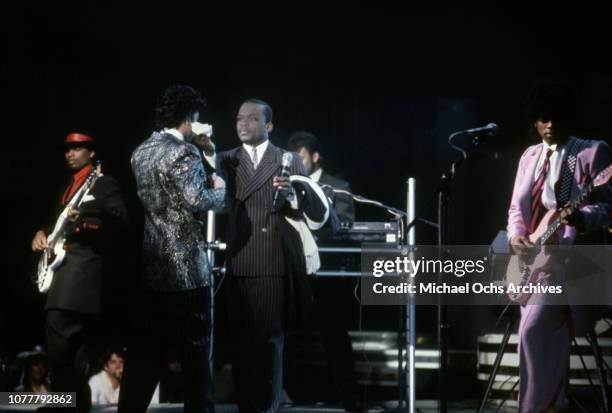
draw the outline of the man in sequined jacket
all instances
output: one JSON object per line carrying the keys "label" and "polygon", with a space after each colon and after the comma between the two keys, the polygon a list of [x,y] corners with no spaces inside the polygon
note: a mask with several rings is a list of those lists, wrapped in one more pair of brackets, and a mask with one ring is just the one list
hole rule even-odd
{"label": "man in sequined jacket", "polygon": [[211,269],[205,251],[201,219],[207,210],[218,210],[224,207],[225,183],[220,177],[212,176],[212,188],[208,187],[200,150],[193,144],[191,123],[198,121],[199,109],[204,106],[204,99],[191,87],[178,85],[166,89],[160,97],[156,110],[156,131],[134,151],[131,161],[140,199],[145,212],[144,236],[142,253],[143,271],[141,282],[141,302],[138,302],[134,328],[119,399],[119,412],[145,412],[161,374],[165,354],[170,348],[178,350],[182,366],[185,394],[185,412],[214,412],[212,376],[209,365],[210,339],[211,335],[210,304]]}

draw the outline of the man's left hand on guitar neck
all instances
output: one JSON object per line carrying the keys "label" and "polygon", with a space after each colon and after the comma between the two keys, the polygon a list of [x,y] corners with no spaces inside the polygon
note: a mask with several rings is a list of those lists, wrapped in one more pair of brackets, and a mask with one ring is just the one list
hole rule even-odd
{"label": "man's left hand on guitar neck", "polygon": [[79,211],[78,210],[71,207],[70,207],[67,212],[67,219],[71,222],[76,222],[78,219],[80,215]]}
{"label": "man's left hand on guitar neck", "polygon": [[585,223],[584,216],[581,211],[577,208],[573,208],[569,201],[560,211],[561,222],[565,225],[575,227],[578,232],[585,232],[586,228]]}

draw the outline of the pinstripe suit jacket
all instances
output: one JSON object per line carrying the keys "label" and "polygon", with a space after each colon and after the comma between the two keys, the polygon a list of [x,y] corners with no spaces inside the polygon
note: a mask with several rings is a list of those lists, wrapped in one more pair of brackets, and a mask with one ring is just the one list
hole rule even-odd
{"label": "pinstripe suit jacket", "polygon": [[[287,223],[284,217],[290,215],[294,218],[303,219],[301,215],[305,212],[312,221],[323,221],[328,207],[315,193],[306,186],[297,191],[298,207],[297,211],[291,209],[288,203],[277,213],[272,212],[272,203],[274,194],[273,177],[279,175],[281,170],[282,150],[270,143],[255,170],[249,156],[242,146],[219,154],[217,160],[217,168],[227,181],[227,195],[226,204],[228,211],[227,239],[228,245],[227,270],[230,275],[242,277],[283,277],[292,269],[297,273],[303,273],[305,269],[288,267],[304,265],[287,255],[296,257],[303,253],[287,254],[287,245],[296,250],[302,245],[297,232],[287,228]],[[307,175],[300,157],[295,153],[290,170],[291,175]]]}

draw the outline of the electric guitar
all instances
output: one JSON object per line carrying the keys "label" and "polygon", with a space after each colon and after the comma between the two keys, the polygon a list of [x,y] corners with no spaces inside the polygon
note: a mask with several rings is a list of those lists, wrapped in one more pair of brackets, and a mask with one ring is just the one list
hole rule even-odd
{"label": "electric guitar", "polygon": [[[527,236],[529,241],[534,244],[534,250],[527,255],[513,255],[509,262],[506,273],[506,286],[513,284],[518,289],[536,282],[540,273],[544,272],[548,269],[550,257],[542,253],[542,247],[547,244],[553,244],[556,238],[554,236],[562,225],[562,219],[560,215],[560,210],[551,209],[546,212],[535,231]],[[570,202],[572,208],[577,209],[590,195],[595,189],[601,186],[606,185],[612,176],[612,164],[602,171],[589,183],[584,187],[579,196],[574,199]],[[532,294],[525,292],[517,292],[515,293],[507,293],[511,300],[524,305]]]}
{"label": "electric guitar", "polygon": [[37,284],[39,292],[46,293],[49,289],[51,285],[55,271],[62,264],[65,257],[65,253],[64,245],[66,240],[65,235],[66,228],[69,223],[68,212],[71,208],[76,209],[80,206],[84,198],[94,186],[96,180],[101,174],[101,166],[99,161],[96,161],[91,171],[84,182],[61,213],[56,223],[53,231],[47,238],[47,243],[48,247],[44,249],[38,263],[37,272]]}

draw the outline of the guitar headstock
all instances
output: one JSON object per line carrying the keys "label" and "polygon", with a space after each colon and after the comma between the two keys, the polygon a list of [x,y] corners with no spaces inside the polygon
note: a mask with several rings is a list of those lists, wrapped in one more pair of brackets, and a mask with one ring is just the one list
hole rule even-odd
{"label": "guitar headstock", "polygon": [[93,166],[86,179],[85,184],[87,186],[93,183],[101,174],[101,163],[99,160],[95,160]]}
{"label": "guitar headstock", "polygon": [[603,170],[594,178],[593,182],[593,186],[596,187],[604,185],[609,181],[612,176],[612,165],[609,165],[608,167]]}

